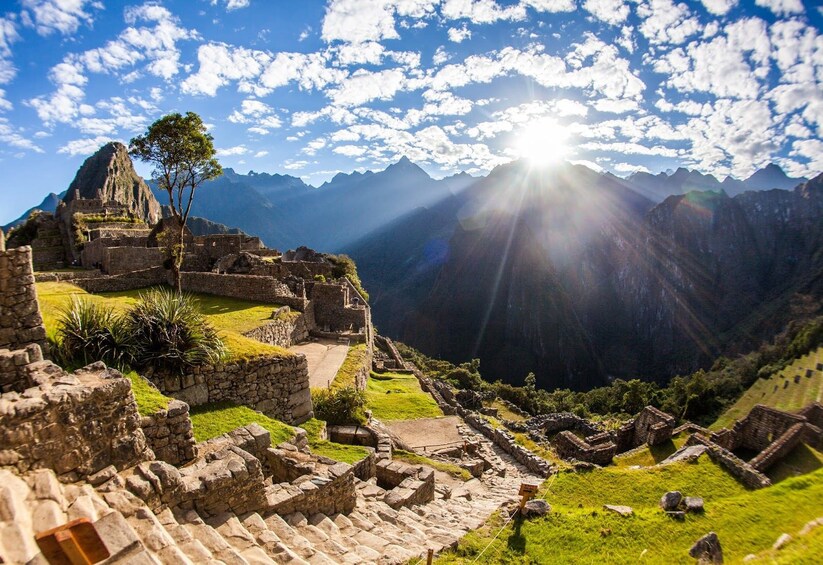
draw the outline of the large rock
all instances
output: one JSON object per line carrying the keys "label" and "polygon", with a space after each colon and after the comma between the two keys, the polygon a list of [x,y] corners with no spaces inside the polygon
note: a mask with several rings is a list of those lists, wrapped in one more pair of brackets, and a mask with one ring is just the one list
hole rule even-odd
{"label": "large rock", "polygon": [[99,199],[105,202],[113,201],[125,206],[134,214],[150,224],[156,223],[161,217],[160,205],[142,178],[136,173],[126,147],[120,142],[110,142],[103,146],[82,164],[62,201],[69,203],[77,198],[86,199]]}
{"label": "large rock", "polygon": [[696,541],[689,552],[690,556],[698,560],[699,564],[723,564],[723,558],[722,549],[716,532],[711,532]]}
{"label": "large rock", "polygon": [[681,493],[678,491],[671,491],[664,494],[660,501],[660,506],[663,510],[668,512],[677,510],[683,498]]}
{"label": "large rock", "polygon": [[527,518],[540,517],[545,515],[551,512],[551,506],[544,499],[536,499],[527,501],[523,509],[523,516]]}

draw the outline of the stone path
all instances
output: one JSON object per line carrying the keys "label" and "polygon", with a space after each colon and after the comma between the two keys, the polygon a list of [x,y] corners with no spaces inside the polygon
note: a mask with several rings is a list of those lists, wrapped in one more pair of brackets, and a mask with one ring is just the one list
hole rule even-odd
{"label": "stone path", "polygon": [[384,421],[383,424],[402,441],[416,451],[423,453],[430,452],[449,447],[462,445],[464,440],[459,431],[458,426],[464,424],[459,416],[446,416],[437,418],[427,418],[412,420],[406,420]]}
{"label": "stone path", "polygon": [[316,342],[309,342],[290,347],[290,351],[304,354],[307,358],[310,388],[328,388],[345,360],[349,349],[348,345],[332,340],[322,339]]}

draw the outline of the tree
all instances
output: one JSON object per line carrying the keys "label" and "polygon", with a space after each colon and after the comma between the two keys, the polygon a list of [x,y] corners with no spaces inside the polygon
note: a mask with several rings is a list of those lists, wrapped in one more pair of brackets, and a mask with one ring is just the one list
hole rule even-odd
{"label": "tree", "polygon": [[184,116],[178,113],[169,114],[154,122],[143,135],[134,138],[130,141],[129,152],[132,156],[152,165],[152,178],[160,188],[168,193],[172,217],[175,221],[176,236],[170,246],[172,272],[176,290],[181,291],[181,270],[184,254],[184,240],[185,226],[190,213],[196,189],[204,182],[222,175],[222,168],[216,159],[213,138],[208,132],[200,116],[188,111]]}

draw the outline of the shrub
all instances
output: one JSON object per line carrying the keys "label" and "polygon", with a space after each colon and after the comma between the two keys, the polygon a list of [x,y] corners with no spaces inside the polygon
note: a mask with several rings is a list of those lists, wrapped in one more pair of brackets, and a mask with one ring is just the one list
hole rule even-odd
{"label": "shrub", "polygon": [[112,366],[123,369],[133,361],[136,343],[125,318],[92,302],[73,298],[71,306],[61,311],[58,321],[59,327],[57,334],[59,344],[55,354],[63,365],[76,364],[84,365],[100,360]]}
{"label": "shrub", "polygon": [[326,282],[326,278],[324,275],[320,274],[316,274],[315,276],[314,274],[314,280],[320,283],[324,283]]}
{"label": "shrub", "polygon": [[363,287],[358,274],[356,264],[348,255],[342,254],[338,255],[326,254],[325,257],[333,264],[332,276],[336,278],[347,277],[352,284],[362,296],[367,303],[369,299],[369,295]]}
{"label": "shrub", "polygon": [[133,306],[127,314],[128,324],[136,342],[135,361],[138,366],[149,366],[166,371],[179,372],[188,367],[201,364],[218,362],[226,353],[225,346],[215,330],[205,319],[196,306],[193,297],[187,294],[179,294],[169,289],[153,289],[140,295],[138,303]]}
{"label": "shrub", "polygon": [[353,387],[344,387],[333,391],[326,389],[313,389],[311,393],[315,417],[332,425],[364,424],[366,420],[363,409],[366,402],[364,393]]}

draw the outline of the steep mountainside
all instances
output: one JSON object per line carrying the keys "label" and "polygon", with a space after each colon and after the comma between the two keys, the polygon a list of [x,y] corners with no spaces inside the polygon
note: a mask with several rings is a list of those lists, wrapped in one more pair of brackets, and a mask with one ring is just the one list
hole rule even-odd
{"label": "steep mountainside", "polygon": [[111,142],[102,147],[82,164],[63,199],[67,204],[78,196],[85,199],[100,199],[104,201],[115,201],[128,207],[130,211],[151,224],[157,222],[161,216],[160,205],[145,182],[135,171],[127,150],[123,143]]}
{"label": "steep mountainside", "polygon": [[40,204],[27,210],[17,219],[1,227],[4,231],[4,232],[24,222],[34,210],[39,210],[43,212],[47,212],[54,213],[65,194],[65,191],[59,194],[51,193],[46,196]]}
{"label": "steep mountainside", "polygon": [[[787,321],[795,293],[823,297],[823,233],[823,176],[792,190],[749,192],[732,198],[723,192],[697,192],[671,197],[657,206],[618,182],[576,166],[553,173],[536,173],[514,165],[498,169],[455,200],[419,212],[350,248],[366,287],[373,291],[376,325],[386,332],[430,354],[460,361],[479,355],[487,375],[516,382],[533,369],[542,385],[586,388],[610,376],[664,378],[693,370],[732,345],[752,344]],[[399,241],[410,237],[413,244],[386,246],[377,254],[380,242]],[[426,238],[429,224],[438,236]],[[426,255],[435,249],[435,263]]]}

